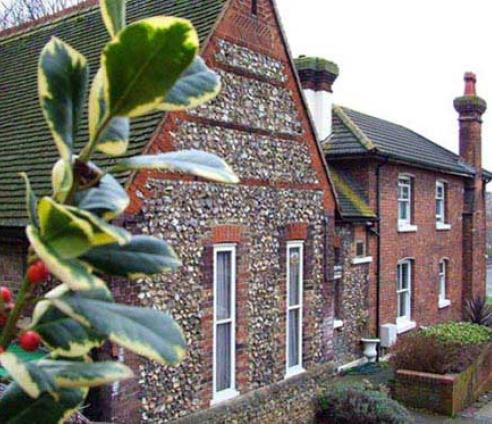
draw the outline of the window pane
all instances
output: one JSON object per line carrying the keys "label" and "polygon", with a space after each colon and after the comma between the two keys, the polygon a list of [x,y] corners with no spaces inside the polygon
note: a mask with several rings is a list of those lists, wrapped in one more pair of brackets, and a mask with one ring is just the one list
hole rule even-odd
{"label": "window pane", "polygon": [[231,288],[232,282],[231,280],[232,252],[217,252],[216,267],[217,267],[216,272],[216,294],[217,298],[216,303],[217,309],[216,314],[217,320],[226,319],[231,317]]}
{"label": "window pane", "polygon": [[288,312],[288,321],[289,319],[288,328],[288,346],[289,352],[288,363],[288,367],[292,367],[298,365],[300,365],[299,356],[299,309],[295,309]]}
{"label": "window pane", "polygon": [[300,250],[299,246],[294,248],[289,248],[289,306],[296,305],[300,304],[300,295],[299,291],[300,287]]}
{"label": "window pane", "polygon": [[409,218],[409,205],[408,201],[400,201],[399,204],[399,219],[402,220],[408,220]]}
{"label": "window pane", "polygon": [[356,255],[357,257],[361,257],[364,256],[365,252],[365,246],[364,242],[360,241],[356,243]]}
{"label": "window pane", "polygon": [[405,308],[404,303],[404,293],[398,293],[397,298],[398,301],[397,306],[397,316],[399,317],[404,316],[404,312]]}
{"label": "window pane", "polygon": [[406,263],[402,264],[401,265],[402,270],[401,275],[401,289],[408,289],[409,285],[409,265]]}
{"label": "window pane", "polygon": [[226,323],[224,324],[218,324],[216,328],[216,390],[217,392],[231,387],[231,323]]}

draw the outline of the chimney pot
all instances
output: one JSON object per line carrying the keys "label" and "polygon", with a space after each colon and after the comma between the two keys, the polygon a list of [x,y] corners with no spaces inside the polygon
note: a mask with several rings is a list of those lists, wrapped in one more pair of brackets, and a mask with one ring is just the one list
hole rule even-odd
{"label": "chimney pot", "polygon": [[466,72],[464,76],[465,84],[465,88],[464,95],[467,96],[476,96],[476,75],[472,72]]}

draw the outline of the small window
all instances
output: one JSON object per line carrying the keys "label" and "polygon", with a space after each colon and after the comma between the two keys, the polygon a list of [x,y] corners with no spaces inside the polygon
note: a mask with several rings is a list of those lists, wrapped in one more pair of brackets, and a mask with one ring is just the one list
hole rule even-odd
{"label": "small window", "polygon": [[356,241],[355,246],[355,253],[356,257],[361,258],[366,256],[366,252],[365,243],[364,241]]}
{"label": "small window", "polygon": [[251,11],[252,9],[252,14],[255,16],[257,16],[258,12],[258,0],[252,0],[252,6]]}
{"label": "small window", "polygon": [[397,321],[409,321],[411,318],[411,297],[412,275],[412,268],[410,260],[403,260],[398,264],[397,271]]}
{"label": "small window", "polygon": [[237,393],[235,389],[235,302],[236,270],[236,250],[234,245],[218,245],[214,247],[214,348],[213,387],[214,401],[216,402],[228,399],[234,397]]}
{"label": "small window", "polygon": [[302,371],[302,333],[303,297],[303,242],[289,242],[287,245],[287,313],[286,344],[286,372],[287,376],[296,374]]}
{"label": "small window", "polygon": [[446,194],[446,190],[445,183],[439,180],[436,184],[436,223],[444,224],[446,220],[445,212],[446,203],[445,198]]}
{"label": "small window", "polygon": [[411,211],[412,193],[412,189],[411,178],[404,176],[400,176],[398,180],[398,225],[411,225]]}

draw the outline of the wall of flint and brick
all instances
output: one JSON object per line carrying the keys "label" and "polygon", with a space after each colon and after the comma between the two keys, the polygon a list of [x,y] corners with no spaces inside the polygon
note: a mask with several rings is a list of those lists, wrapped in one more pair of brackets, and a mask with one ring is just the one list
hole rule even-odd
{"label": "wall of flint and brick", "polygon": [[[312,415],[312,400],[316,393],[319,379],[329,377],[331,368],[328,364],[333,358],[332,333],[332,287],[328,271],[332,265],[332,244],[334,228],[334,201],[285,48],[271,2],[267,0],[258,0],[258,16],[251,15],[251,0],[236,0],[231,2],[202,54],[208,64],[218,71],[225,85],[217,100],[187,113],[170,113],[154,136],[148,151],[156,152],[187,148],[200,148],[223,156],[242,179],[238,186],[226,186],[204,182],[200,179],[151,171],[138,173],[129,188],[132,201],[127,222],[133,232],[151,234],[170,241],[184,263],[177,273],[139,281],[135,284],[114,285],[118,299],[170,311],[182,327],[188,343],[187,357],[179,367],[172,368],[141,360],[125,351],[109,347],[108,354],[124,359],[135,371],[140,379],[122,383],[107,390],[109,420],[128,423],[141,422],[161,423],[181,418],[195,422],[209,412],[225,421],[252,422],[306,420]],[[209,408],[212,397],[212,367],[213,303],[212,255],[214,242],[235,242],[237,247],[236,382],[241,395],[238,399]],[[285,364],[286,242],[293,239],[305,241],[303,365],[308,372],[284,383]]]}
{"label": "wall of flint and brick", "polygon": [[[336,229],[337,246],[340,250],[340,262],[342,267],[341,278],[336,282],[338,295],[334,297],[336,318],[343,321],[343,326],[334,330],[334,348],[337,367],[361,358],[362,354],[361,338],[367,336],[369,331],[369,291],[374,282],[370,271],[372,263],[358,264],[353,264],[352,261],[355,256],[355,240],[370,241],[371,237],[367,232],[364,225],[356,225],[349,223],[337,222]],[[368,255],[372,254],[368,250]]]}
{"label": "wall of flint and brick", "polygon": [[[398,261],[405,258],[413,258],[412,318],[419,325],[426,325],[449,320],[456,320],[461,318],[463,299],[463,241],[464,179],[456,176],[399,164],[387,163],[380,168],[381,204],[381,297],[380,301],[381,323],[395,323],[396,315],[396,273]],[[398,188],[397,183],[399,174],[407,174],[412,176],[413,215],[412,223],[418,227],[418,231],[408,233],[398,232],[397,225],[398,208],[397,204]],[[370,206],[376,211],[376,169],[379,162],[372,160],[337,161],[337,166],[350,173],[367,191]],[[447,183],[446,220],[451,226],[451,230],[437,231],[435,224],[435,184],[437,179],[443,180]],[[444,258],[448,259],[448,273],[447,298],[451,300],[451,306],[438,309],[438,262]],[[376,301],[376,284],[371,284],[369,290],[370,330],[375,333]],[[373,256],[373,262],[369,267],[374,282],[376,278],[377,248],[377,237],[371,237],[369,244],[369,255]]]}

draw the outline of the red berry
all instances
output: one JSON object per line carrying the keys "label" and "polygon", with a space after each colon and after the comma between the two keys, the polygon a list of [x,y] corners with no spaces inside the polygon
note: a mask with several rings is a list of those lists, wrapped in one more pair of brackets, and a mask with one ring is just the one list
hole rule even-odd
{"label": "red berry", "polygon": [[4,302],[7,303],[8,303],[12,301],[12,294],[10,290],[6,287],[2,286],[1,288],[0,286],[0,294],[2,297]]}
{"label": "red berry", "polygon": [[0,326],[4,327],[7,321],[7,316],[3,315],[0,315]]}
{"label": "red berry", "polygon": [[33,284],[41,283],[47,280],[49,276],[49,271],[45,265],[40,259],[29,266],[27,273],[27,277],[30,283]]}
{"label": "red berry", "polygon": [[27,331],[21,335],[19,340],[21,348],[25,350],[26,351],[33,351],[37,350],[40,344],[40,337],[38,333],[33,331]]}
{"label": "red berry", "polygon": [[8,313],[9,312],[14,309],[15,304],[12,302],[10,302],[5,305],[5,309]]}

